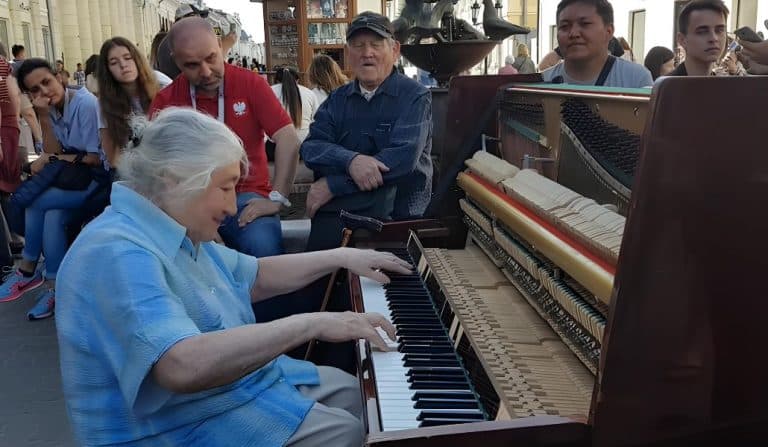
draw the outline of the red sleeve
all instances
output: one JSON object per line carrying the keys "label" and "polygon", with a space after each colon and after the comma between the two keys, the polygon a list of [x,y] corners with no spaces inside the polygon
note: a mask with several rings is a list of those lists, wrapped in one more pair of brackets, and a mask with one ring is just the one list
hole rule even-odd
{"label": "red sleeve", "polygon": [[265,133],[270,137],[276,132],[287,125],[292,124],[292,120],[279,101],[265,80],[254,73],[251,77],[254,88],[254,94],[253,98],[257,98],[256,103],[252,110],[256,110],[256,117]]}

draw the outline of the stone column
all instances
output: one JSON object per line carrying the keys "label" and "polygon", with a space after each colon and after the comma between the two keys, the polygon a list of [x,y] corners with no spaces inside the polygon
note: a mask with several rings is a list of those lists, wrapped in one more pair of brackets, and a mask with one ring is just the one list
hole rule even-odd
{"label": "stone column", "polygon": [[134,17],[134,24],[136,37],[134,42],[143,54],[147,52],[147,39],[145,29],[146,29],[145,22],[145,9],[141,5],[137,5],[137,1],[130,0],[130,7]]}
{"label": "stone column", "polygon": [[124,12],[122,20],[124,21],[125,30],[124,33],[126,34],[123,36],[135,43],[136,41],[136,29],[134,20],[133,5],[133,0],[122,0],[121,8]]}
{"label": "stone column", "polygon": [[[81,39],[78,17],[78,9],[77,0],[59,0],[58,4],[61,27],[63,50],[65,65],[75,64],[79,61],[83,59],[80,39]],[[54,59],[58,59],[61,55],[57,55]]]}
{"label": "stone column", "polygon": [[100,0],[89,0],[88,3],[90,18],[90,23],[93,47],[93,53],[98,53],[105,38],[102,34],[101,23],[100,4]]}
{"label": "stone column", "polygon": [[[9,39],[12,41],[7,44],[9,52],[11,46],[15,44],[21,44],[27,46],[24,40],[24,35],[22,27],[23,22],[30,22],[28,11],[21,8],[18,0],[11,0],[7,2],[9,10],[10,25],[9,34]],[[36,56],[34,47],[26,49],[28,57]],[[30,39],[29,46],[32,46],[33,42],[31,34],[32,30],[30,30]]]}
{"label": "stone column", "polygon": [[91,23],[91,19],[89,7],[89,0],[77,0],[77,26],[79,34],[80,53],[80,57],[75,57],[76,60],[72,60],[66,61],[65,66],[70,72],[77,62],[85,61],[90,55],[94,53],[94,46],[90,23]]}
{"label": "stone column", "polygon": [[123,29],[123,21],[120,6],[120,0],[107,0],[109,7],[110,22],[112,26],[112,36],[119,36],[124,37],[125,33]]}
{"label": "stone column", "polygon": [[102,40],[105,40],[114,36],[112,28],[111,7],[112,0],[107,0],[100,3],[99,8],[101,27]]}
{"label": "stone column", "polygon": [[45,7],[46,15],[43,19],[44,22],[42,26],[48,26],[51,34],[52,48],[52,59],[62,58],[64,50],[64,42],[62,26],[61,7],[61,0],[56,1],[52,0],[49,1],[41,0],[40,8]]}
{"label": "stone column", "polygon": [[34,50],[32,53],[42,57],[45,55],[45,51],[41,28],[41,13],[39,0],[30,0],[31,31]]}

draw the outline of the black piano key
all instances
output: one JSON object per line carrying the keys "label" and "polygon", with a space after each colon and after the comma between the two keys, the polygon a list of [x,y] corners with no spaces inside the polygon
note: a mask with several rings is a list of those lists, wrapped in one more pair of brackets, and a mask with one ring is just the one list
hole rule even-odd
{"label": "black piano key", "polygon": [[435,358],[426,360],[422,359],[408,360],[403,362],[404,367],[417,367],[421,366],[426,367],[439,367],[443,366],[454,367],[461,367],[460,363],[455,359]]}
{"label": "black piano key", "polygon": [[418,399],[415,401],[414,408],[419,409],[478,409],[478,402],[474,399],[442,399],[432,398]]}
{"label": "black piano key", "polygon": [[426,390],[415,392],[411,400],[417,401],[423,399],[457,399],[476,400],[475,394],[470,390]]}
{"label": "black piano key", "polygon": [[420,420],[420,427],[426,427],[457,424],[478,422],[480,420],[476,419],[442,418],[425,418]]}
{"label": "black piano key", "polygon": [[473,410],[471,409],[442,409],[438,410],[422,410],[416,420],[434,419],[436,418],[455,419],[459,419],[480,421],[485,420],[484,414],[478,409]]}
{"label": "black piano key", "polygon": [[454,352],[452,347],[449,343],[448,345],[404,345],[398,348],[398,351],[404,353],[452,353]]}
{"label": "black piano key", "polygon": [[443,380],[423,380],[425,381],[418,380],[410,383],[409,388],[413,390],[443,389],[455,389],[459,390],[466,389],[470,389],[468,382],[465,380],[462,382],[454,382]]}

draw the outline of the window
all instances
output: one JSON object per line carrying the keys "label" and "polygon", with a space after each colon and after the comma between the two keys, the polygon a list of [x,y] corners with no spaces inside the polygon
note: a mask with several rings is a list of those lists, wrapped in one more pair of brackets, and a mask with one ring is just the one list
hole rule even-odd
{"label": "window", "polygon": [[11,45],[8,32],[8,20],[4,18],[3,18],[1,19],[0,20],[0,39],[4,42],[8,43]]}
{"label": "window", "polygon": [[730,28],[735,30],[741,27],[748,26],[754,30],[756,30],[758,10],[758,0],[733,0],[730,19],[731,23]]}
{"label": "window", "polygon": [[31,36],[30,31],[30,23],[22,23],[22,32],[23,40],[27,55],[32,56],[36,52],[32,50]]}
{"label": "window", "polygon": [[53,61],[54,57],[53,53],[52,42],[51,34],[49,28],[45,26],[42,26],[42,40],[44,45],[45,57],[46,60]]}
{"label": "window", "polygon": [[550,44],[549,51],[552,51],[558,46],[557,41],[557,25],[551,25],[550,28]]}
{"label": "window", "polygon": [[644,47],[645,39],[645,27],[646,11],[644,10],[630,12],[630,31],[629,42],[634,58],[634,62],[642,63],[645,55]]}

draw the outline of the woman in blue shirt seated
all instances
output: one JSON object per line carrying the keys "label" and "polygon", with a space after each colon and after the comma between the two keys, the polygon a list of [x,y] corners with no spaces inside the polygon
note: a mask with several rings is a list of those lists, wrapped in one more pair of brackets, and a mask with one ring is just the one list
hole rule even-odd
{"label": "woman in blue shirt seated", "polygon": [[[70,162],[76,162],[97,168],[102,165],[98,129],[98,101],[87,89],[67,89],[57,80],[53,69],[48,62],[42,59],[26,59],[15,74],[22,90],[29,93],[41,126],[43,137],[43,151],[38,159],[31,164],[31,174],[36,174],[43,170],[47,164],[58,159]],[[51,186],[44,191],[25,209],[25,246],[22,253],[23,258],[18,270],[8,275],[0,287],[0,301],[10,301],[18,298],[28,291],[45,284],[44,291],[38,297],[35,305],[28,314],[29,319],[47,318],[53,314],[55,295],[54,288],[59,265],[66,251],[68,242],[66,228],[73,211],[83,206],[88,198],[100,184],[95,178],[83,190],[66,190]],[[36,267],[41,252],[45,253],[45,278]]]}
{"label": "woman in blue shirt seated", "polygon": [[[127,147],[119,163],[119,181],[112,186],[111,206],[84,229],[69,251],[60,269],[56,317],[64,392],[73,429],[83,445],[109,445],[123,443],[134,446],[180,445],[189,446],[360,446],[363,441],[360,391],[355,378],[339,370],[293,359],[282,354],[314,338],[336,342],[365,338],[386,350],[377,326],[394,336],[394,329],[381,315],[350,313],[305,313],[266,323],[257,323],[250,304],[295,290],[341,267],[382,282],[389,280],[379,269],[407,273],[411,267],[392,254],[346,248],[257,259],[212,242],[225,219],[236,214],[236,186],[248,163],[240,141],[222,122],[188,108],[171,108],[162,112],[138,134],[138,148]],[[98,266],[98,275],[85,266]]]}

